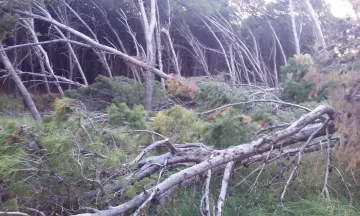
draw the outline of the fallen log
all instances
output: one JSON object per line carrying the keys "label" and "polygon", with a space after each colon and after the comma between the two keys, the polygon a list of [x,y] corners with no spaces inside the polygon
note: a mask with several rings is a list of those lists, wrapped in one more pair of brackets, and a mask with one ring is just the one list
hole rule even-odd
{"label": "fallen log", "polygon": [[[328,133],[333,134],[335,131],[334,121],[335,111],[331,106],[319,106],[314,110],[304,115],[285,129],[270,133],[255,141],[220,150],[216,150],[201,144],[182,144],[172,146],[177,149],[161,155],[148,157],[140,160],[145,154],[142,152],[138,162],[130,166],[136,166],[135,170],[127,178],[126,182],[133,178],[139,179],[162,170],[164,166],[178,167],[182,165],[186,164],[185,168],[171,175],[163,181],[135,196],[129,200],[117,206],[105,210],[101,210],[93,214],[101,216],[120,215],[135,209],[142,209],[149,205],[151,200],[159,200],[160,198],[167,197],[175,191],[181,184],[199,176],[203,176],[211,170],[220,170],[225,168],[227,164],[232,167],[232,162],[236,165],[253,163],[257,161],[265,160],[275,160],[284,155],[295,155],[303,153],[315,151],[320,148],[321,143],[317,142],[311,144],[312,140],[318,137],[324,136]],[[306,145],[293,149],[288,149],[287,147],[300,142],[306,141]],[[224,191],[220,198],[219,207],[223,206]],[[336,141],[335,139],[330,146],[333,146]],[[120,191],[126,189],[121,187]]]}

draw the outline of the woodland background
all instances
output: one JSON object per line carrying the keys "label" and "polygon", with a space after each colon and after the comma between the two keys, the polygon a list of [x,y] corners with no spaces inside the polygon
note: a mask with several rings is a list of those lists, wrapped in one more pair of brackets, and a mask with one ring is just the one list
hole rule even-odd
{"label": "woodland background", "polygon": [[359,20],[360,0],[343,0],[352,6],[354,16],[339,18],[333,15],[328,4],[322,0],[277,0],[273,1],[215,0],[0,0],[0,214],[25,215],[71,215],[75,214],[118,215],[358,215],[360,207],[359,177],[360,157],[359,132],[360,120],[359,49],[360,29]]}

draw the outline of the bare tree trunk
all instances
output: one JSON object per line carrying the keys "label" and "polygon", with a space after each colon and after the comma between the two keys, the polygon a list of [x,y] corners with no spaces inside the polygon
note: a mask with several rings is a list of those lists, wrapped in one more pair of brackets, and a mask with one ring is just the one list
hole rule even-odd
{"label": "bare tree trunk", "polygon": [[[41,45],[36,45],[37,48],[41,54],[39,57],[40,59],[40,61],[44,61],[46,67],[49,72],[53,77],[55,80],[55,85],[57,88],[61,96],[64,96],[64,93],[60,84],[57,79],[50,63],[49,56]],[[32,21],[30,24],[28,21],[23,21],[24,25],[29,31],[32,38],[35,43],[39,43],[34,27],[35,26],[31,26]]]}
{"label": "bare tree trunk", "polygon": [[275,40],[277,39],[274,39],[273,54],[272,52],[273,56],[273,71],[275,82],[275,87],[278,87],[279,85],[279,80],[277,68],[277,51],[276,42]]}
{"label": "bare tree trunk", "polygon": [[228,56],[222,43],[210,26],[208,25],[206,21],[202,19],[203,23],[205,24],[208,29],[212,34],[218,43],[220,47],[226,63],[228,70],[228,72],[230,76],[230,78],[233,84],[235,84],[236,80],[235,79],[234,73],[231,66],[229,61]]}
{"label": "bare tree trunk", "polygon": [[[157,17],[157,21],[156,36],[157,47],[158,61],[159,68],[162,72],[163,71],[163,67],[162,52],[163,51],[162,48],[161,44],[162,44],[161,36],[160,21],[160,17],[159,13],[158,4],[156,5],[157,9],[157,14],[156,12]],[[161,83],[164,91],[166,91],[165,81],[162,77],[161,79]]]}
{"label": "bare tree trunk", "polygon": [[177,75],[181,75],[180,70],[178,59],[178,58],[175,51],[173,44],[173,42],[170,35],[169,30],[170,29],[167,29],[163,28],[162,31],[166,36],[169,46],[171,55],[172,55],[172,59],[171,57],[174,66],[175,72]]}
{"label": "bare tree trunk", "polygon": [[[122,51],[123,52],[128,55],[128,53],[118,33],[110,22],[108,18],[107,19],[107,14],[105,10],[103,10],[94,2],[93,1],[94,6],[99,10],[103,17],[106,23],[115,37]],[[138,71],[135,67],[131,65],[130,68],[133,74],[134,79],[140,81],[140,76]],[[125,25],[128,29],[129,26],[125,24]],[[137,47],[135,40],[134,42],[136,47]],[[137,50],[137,56],[139,52]],[[124,19],[126,16],[125,14],[125,16]],[[161,68],[160,70],[162,70]]]}
{"label": "bare tree trunk", "polygon": [[205,48],[203,46],[192,33],[188,26],[184,23],[181,23],[180,26],[178,22],[178,31],[181,32],[182,36],[186,39],[193,51],[192,54],[198,64],[203,68],[204,72],[207,76],[211,76],[211,75],[208,63],[207,62],[207,57]]}
{"label": "bare tree trunk", "polygon": [[324,36],[321,28],[320,21],[317,14],[316,13],[310,2],[310,0],[305,0],[306,6],[308,10],[315,27],[317,38],[318,41],[322,47],[322,49],[324,49],[326,48],[326,44]]}
{"label": "bare tree trunk", "polygon": [[278,37],[276,32],[273,27],[269,19],[267,19],[269,26],[271,30],[272,31],[278,45],[280,49],[281,53],[282,54],[285,66],[287,66],[287,58],[284,51],[281,43]]}
{"label": "bare tree trunk", "polygon": [[[63,2],[64,4],[73,14],[84,26],[90,33],[95,41],[98,42],[97,36],[87,23],[83,20],[77,12],[68,4],[64,1]],[[109,77],[112,77],[112,73],[106,58],[105,52],[104,52],[101,50],[94,49],[95,54],[97,55],[104,67]]]}
{"label": "bare tree trunk", "polygon": [[[148,70],[151,71],[157,75],[166,79],[170,78],[170,76],[162,71],[156,68],[152,65],[146,62],[144,62],[136,58],[137,57],[130,56],[120,51],[109,46],[104,45],[95,40],[76,30],[67,25],[63,24],[59,22],[54,19],[52,19],[39,15],[28,12],[27,11],[19,10],[14,9],[13,11],[23,15],[37,19],[54,25],[64,30],[69,32],[85,41],[87,44],[97,49],[102,50],[106,52],[108,52],[118,56],[125,61]],[[45,10],[40,6],[42,5],[37,5],[37,8],[41,10]],[[84,44],[78,43],[80,44],[84,46]]]}
{"label": "bare tree trunk", "polygon": [[[37,47],[35,45],[34,50],[35,54],[38,58],[39,62],[40,70],[42,74],[46,75],[46,71],[45,68],[43,60],[42,62],[41,54]],[[44,82],[45,88],[48,94],[52,93],[51,92],[48,80],[48,78],[46,76],[42,79],[44,79]],[[30,18],[28,21],[31,26],[34,27],[34,19]],[[31,55],[30,57],[32,66],[33,68],[33,56]],[[33,69],[32,72],[35,72]],[[25,20],[24,22],[26,22]]]}
{"label": "bare tree trunk", "polygon": [[290,14],[291,18],[292,28],[294,39],[296,54],[299,55],[301,54],[300,49],[300,44],[298,35],[296,25],[294,10],[293,0],[289,0],[289,6]]}
{"label": "bare tree trunk", "polygon": [[[9,59],[4,51],[0,51],[0,58],[3,63],[8,71],[13,81],[15,82],[16,86],[19,90],[22,95],[25,102],[33,117],[36,121],[41,121],[41,116],[38,111],[32,99],[30,94],[17,74],[14,68]],[[0,49],[4,48],[3,47],[1,40],[0,43]]]}
{"label": "bare tree trunk", "polygon": [[[156,25],[156,4],[155,0],[151,0],[150,4],[149,17],[148,16],[146,12],[143,0],[138,0],[139,5],[141,14],[141,18],[144,30],[146,45],[146,56],[147,60],[150,65],[154,65],[156,60],[156,57],[154,51],[154,32]],[[150,70],[146,69],[144,76],[145,80],[145,109],[147,110],[151,110],[152,108],[152,96],[153,98],[152,85],[153,79],[154,77]]]}

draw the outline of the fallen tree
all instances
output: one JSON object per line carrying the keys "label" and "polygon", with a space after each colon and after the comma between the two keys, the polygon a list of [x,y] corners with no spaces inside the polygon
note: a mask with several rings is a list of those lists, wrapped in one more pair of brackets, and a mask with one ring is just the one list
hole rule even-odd
{"label": "fallen tree", "polygon": [[[121,186],[111,188],[115,193],[116,196],[121,196],[132,178],[141,179],[154,173],[159,172],[159,178],[157,183],[153,187],[146,189],[144,188],[143,192],[131,198],[127,201],[117,206],[107,209],[94,211],[94,215],[106,216],[113,215],[120,215],[127,212],[132,211],[133,215],[137,215],[150,204],[168,197],[181,186],[192,182],[206,175],[206,188],[209,187],[212,172],[224,169],[224,177],[216,211],[217,215],[221,215],[223,203],[225,201],[227,184],[229,176],[235,166],[246,166],[257,161],[264,161],[264,166],[269,163],[285,156],[294,156],[293,161],[286,167],[288,168],[294,164],[294,173],[300,165],[301,155],[307,153],[319,150],[323,142],[313,142],[315,138],[335,133],[334,121],[335,117],[335,110],[329,106],[320,106],[312,111],[304,115],[285,129],[270,133],[257,140],[222,150],[216,150],[199,143],[173,144],[167,139],[154,143],[143,150],[135,160],[128,164],[124,165],[123,169],[129,170],[124,182]],[[161,155],[144,158],[148,153],[160,147],[169,147],[169,152]],[[185,167],[178,171],[161,181],[162,170],[166,167],[167,169]],[[210,215],[208,203],[207,204],[208,189],[206,189],[202,203],[202,215]],[[327,148],[331,148],[339,140],[329,138]],[[105,190],[99,189],[88,194],[98,196]],[[296,148],[286,148],[296,143],[302,143]],[[282,198],[285,194],[288,186],[288,183],[284,186]],[[289,181],[294,177],[291,175]],[[279,171],[280,175],[284,170]]]}

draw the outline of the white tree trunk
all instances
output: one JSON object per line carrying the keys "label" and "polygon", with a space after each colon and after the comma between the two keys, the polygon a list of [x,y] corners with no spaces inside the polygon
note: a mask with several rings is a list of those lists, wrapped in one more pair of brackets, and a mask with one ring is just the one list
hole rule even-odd
{"label": "white tree trunk", "polygon": [[50,19],[46,17],[20,10],[13,10],[16,12],[23,15],[35,18],[54,25],[64,30],[69,32],[85,41],[86,43],[95,48],[107,52],[117,55],[125,61],[129,62],[140,67],[147,69],[160,76],[166,79],[170,78],[170,76],[162,71],[161,71],[153,66],[136,58],[137,57],[130,56],[116,49],[102,44],[96,41],[82,33],[74,29],[67,25],[63,24],[59,22],[54,19]]}
{"label": "white tree trunk", "polygon": [[316,13],[310,2],[310,0],[305,0],[306,6],[308,10],[315,27],[317,37],[317,41],[319,42],[322,47],[322,49],[326,48],[326,44],[324,36],[321,28],[320,21],[317,14]]}
{"label": "white tree trunk", "polygon": [[269,26],[271,30],[272,31],[278,45],[280,49],[281,53],[282,54],[285,66],[287,66],[287,58],[284,51],[281,43],[278,37],[276,32],[273,27],[269,19],[267,19]]}
{"label": "white tree trunk", "polygon": [[[44,49],[41,45],[37,45],[37,50],[42,54],[37,57],[41,58],[40,61],[43,61],[48,71],[53,77],[55,80],[55,85],[57,88],[61,96],[64,96],[64,93],[61,86],[56,77],[50,62],[48,55]],[[31,24],[27,21],[23,21],[24,25],[29,31],[32,38],[35,43],[39,43],[34,27],[35,26],[31,26]]]}
{"label": "white tree trunk", "polygon": [[289,0],[289,7],[291,19],[292,26],[292,30],[294,38],[294,42],[295,46],[296,54],[299,55],[301,54],[300,47],[299,37],[298,36],[296,24],[294,10],[293,0]]}
{"label": "white tree trunk", "polygon": [[[32,99],[30,94],[17,74],[14,68],[9,59],[4,51],[0,51],[0,59],[5,66],[6,70],[8,70],[10,76],[15,83],[21,94],[22,95],[25,102],[33,117],[36,121],[41,121],[41,116],[38,111]],[[0,49],[3,49],[3,46],[1,40],[0,43]]]}
{"label": "white tree trunk", "polygon": [[[151,0],[150,4],[149,17],[148,16],[145,9],[144,3],[142,0],[138,0],[139,5],[141,14],[142,24],[144,31],[145,38],[146,44],[146,57],[147,61],[151,66],[155,65],[156,58],[154,46],[155,43],[154,38],[154,32],[156,25],[156,4],[155,0]],[[153,75],[149,69],[147,70],[146,70],[144,74],[145,82],[145,109],[147,110],[151,110],[152,106],[153,88],[152,84],[154,76]]]}

